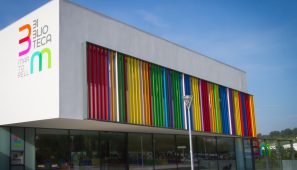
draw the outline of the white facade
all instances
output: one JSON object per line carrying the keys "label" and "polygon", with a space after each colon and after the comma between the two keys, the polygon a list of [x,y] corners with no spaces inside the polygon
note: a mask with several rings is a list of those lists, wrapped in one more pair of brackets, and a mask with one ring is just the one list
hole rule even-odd
{"label": "white facade", "polygon": [[[207,57],[168,41],[157,37],[133,27],[110,18],[65,1],[52,1],[29,14],[1,31],[1,44],[2,50],[4,55],[0,55],[0,75],[1,79],[0,98],[1,105],[0,109],[0,113],[5,115],[0,121],[0,125],[5,125],[33,121],[62,118],[69,119],[77,119],[81,120],[86,118],[87,108],[86,54],[85,45],[87,41],[127,54],[146,61],[160,65],[209,81],[247,93],[247,85],[245,72]],[[34,50],[40,51],[44,48],[51,48],[51,68],[48,67],[48,59],[47,55],[43,55],[43,60],[42,71],[39,72],[38,60],[37,58],[33,68],[34,73],[30,74],[30,65],[27,63],[23,64],[24,68],[28,70],[28,75],[24,77],[18,77],[18,72],[19,52],[25,50],[27,46],[26,42],[19,44],[19,40],[26,36],[27,33],[23,31],[19,32],[19,28],[27,23],[32,25],[31,41],[31,49],[26,55],[29,59],[33,54]],[[48,25],[48,30],[44,36],[51,34],[51,41],[47,43],[41,43],[40,47],[33,48],[33,42],[36,38],[33,34],[33,30],[38,31],[45,25]],[[39,24],[34,30],[33,27],[37,18]],[[25,124],[30,127],[30,122]]]}

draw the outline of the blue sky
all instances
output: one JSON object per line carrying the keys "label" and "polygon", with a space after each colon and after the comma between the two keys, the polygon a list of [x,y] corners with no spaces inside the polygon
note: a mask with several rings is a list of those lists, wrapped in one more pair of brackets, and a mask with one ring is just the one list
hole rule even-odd
{"label": "blue sky", "polygon": [[[74,2],[129,24],[156,35],[174,42],[203,54],[239,68],[247,72],[248,88],[248,92],[255,95],[255,103],[257,127],[258,132],[266,134],[273,130],[281,130],[285,128],[290,128],[297,127],[297,74],[297,1],[293,0],[251,0],[247,1],[225,0],[190,0],[186,1],[182,0],[127,0],[123,1],[117,0],[73,0]],[[1,0],[0,13],[0,30],[48,1],[43,0],[20,0],[16,1],[6,0]]]}

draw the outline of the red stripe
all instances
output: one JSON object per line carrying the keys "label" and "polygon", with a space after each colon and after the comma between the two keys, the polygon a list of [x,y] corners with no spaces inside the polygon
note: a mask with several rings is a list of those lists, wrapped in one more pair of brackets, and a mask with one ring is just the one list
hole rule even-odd
{"label": "red stripe", "polygon": [[91,118],[94,119],[94,115],[96,111],[96,105],[95,101],[96,97],[95,91],[96,77],[96,66],[95,64],[96,60],[95,60],[96,58],[94,52],[96,48],[93,45],[92,52],[92,64],[91,62],[92,68],[92,111],[93,109],[92,113]]}
{"label": "red stripe", "polygon": [[242,132],[242,136],[244,136],[244,131],[243,116],[242,105],[241,94],[240,93],[242,92],[238,92],[239,104],[240,108],[239,106],[240,110],[240,114],[241,128],[242,129],[241,132]]}
{"label": "red stripe", "polygon": [[94,109],[92,115],[92,119],[94,119],[97,112],[97,103],[96,103],[98,98],[97,97],[96,90],[97,90],[96,86],[97,82],[97,69],[96,60],[97,62],[96,53],[96,47],[94,47],[92,51],[93,57],[92,56],[93,60],[93,71],[94,69],[93,73],[93,77],[94,81],[93,86],[93,92],[92,92],[94,97],[93,99],[93,103]]}
{"label": "red stripe", "polygon": [[103,118],[103,106],[102,93],[103,95],[102,91],[103,93],[102,88],[102,80],[103,76],[102,69],[103,68],[102,65],[102,50],[100,47],[99,51],[100,49],[99,56],[99,68],[100,72],[99,83],[99,95],[100,101],[99,110],[100,108],[99,113],[100,111],[98,119],[102,120]]}
{"label": "red stripe", "polygon": [[102,103],[101,108],[102,106],[102,110],[101,114],[103,115],[101,115],[103,120],[105,120],[105,102],[104,98],[105,94],[104,87],[105,89],[104,84],[104,79],[105,81],[104,68],[105,70],[104,65],[105,62],[104,57],[104,49],[102,49],[101,58],[100,58],[102,62],[100,66],[102,68],[101,71],[101,76],[102,74],[101,81],[101,98],[102,102],[100,103]]}
{"label": "red stripe", "polygon": [[202,94],[203,106],[204,122],[204,130],[208,132],[210,132],[210,121],[209,102],[208,91],[207,82],[203,80],[201,81],[202,85]]}
{"label": "red stripe", "polygon": [[108,87],[109,89],[108,84],[108,72],[109,72],[107,55],[108,55],[106,48],[104,51],[105,51],[105,120],[109,120],[108,117]]}
{"label": "red stripe", "polygon": [[107,120],[108,118],[107,114],[107,110],[106,105],[107,101],[106,92],[107,94],[106,87],[106,83],[107,85],[106,78],[106,68],[107,70],[106,65],[106,51],[104,48],[103,53],[103,60],[104,58],[103,66],[104,70],[103,71],[104,76],[102,77],[104,77],[103,81],[104,93],[103,97],[104,105],[103,104],[104,108],[104,113],[103,111],[104,116],[104,120]]}
{"label": "red stripe", "polygon": [[99,95],[99,79],[100,75],[98,74],[100,74],[99,69],[99,50],[98,48],[94,48],[96,49],[95,54],[95,60],[94,65],[96,69],[96,74],[95,78],[96,82],[95,87],[96,87],[96,91],[93,92],[96,94],[96,111],[93,116],[93,118],[98,120],[99,114],[99,108],[100,104]]}
{"label": "red stripe", "polygon": [[251,119],[250,114],[249,99],[249,95],[245,94],[245,100],[246,114],[247,123],[248,127],[247,128],[248,132],[248,136],[252,136],[251,129]]}

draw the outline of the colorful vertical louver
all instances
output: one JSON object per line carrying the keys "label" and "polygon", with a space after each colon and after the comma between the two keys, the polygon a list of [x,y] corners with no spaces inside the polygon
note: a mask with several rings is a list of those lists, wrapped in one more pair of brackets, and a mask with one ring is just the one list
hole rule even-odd
{"label": "colorful vertical louver", "polygon": [[154,64],[140,60],[130,56],[111,50],[89,43],[87,43],[87,71],[88,93],[88,118],[95,120],[109,121],[150,126],[180,129],[188,129],[186,109],[182,99],[183,95],[193,95],[193,103],[190,111],[192,130],[215,133],[219,133],[242,136],[256,136],[256,127],[253,100],[253,96],[203,80]]}

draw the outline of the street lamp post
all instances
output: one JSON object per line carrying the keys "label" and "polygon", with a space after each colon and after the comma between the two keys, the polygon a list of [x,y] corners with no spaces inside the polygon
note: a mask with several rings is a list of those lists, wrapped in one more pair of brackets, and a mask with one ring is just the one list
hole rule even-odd
{"label": "street lamp post", "polygon": [[188,122],[189,139],[190,146],[190,150],[191,166],[191,170],[194,170],[193,157],[192,141],[191,125],[190,110],[191,105],[193,96],[189,95],[185,95],[184,97],[183,95],[183,99],[185,103],[187,108]]}

